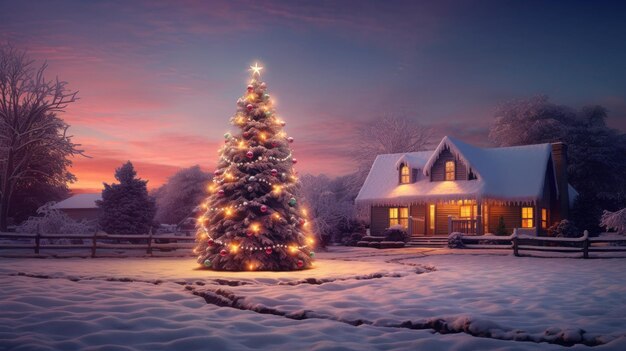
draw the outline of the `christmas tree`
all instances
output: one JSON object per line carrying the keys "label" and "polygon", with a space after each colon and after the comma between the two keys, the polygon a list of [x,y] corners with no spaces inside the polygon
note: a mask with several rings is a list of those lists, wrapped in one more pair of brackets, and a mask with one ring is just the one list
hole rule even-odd
{"label": "christmas tree", "polygon": [[287,136],[283,130],[285,122],[277,116],[265,84],[260,79],[261,66],[251,66],[252,78],[246,92],[237,102],[237,111],[230,122],[241,130],[237,134],[225,133],[225,144],[219,151],[219,158],[207,199],[203,204],[204,213],[198,220],[197,244],[195,251],[198,255],[198,262],[211,269],[232,271],[251,270],[296,270],[311,267],[314,253],[311,249],[314,242],[313,237],[307,230],[306,210],[300,206],[295,195],[299,185],[293,165],[297,162],[288,145],[295,140]]}

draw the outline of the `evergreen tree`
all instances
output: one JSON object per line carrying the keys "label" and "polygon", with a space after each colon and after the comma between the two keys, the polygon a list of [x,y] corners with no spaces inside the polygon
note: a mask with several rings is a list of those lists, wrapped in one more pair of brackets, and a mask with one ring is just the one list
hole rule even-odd
{"label": "evergreen tree", "polygon": [[508,235],[508,231],[507,231],[505,222],[503,216],[500,216],[499,219],[498,224],[496,228],[496,233],[494,234],[500,236],[504,236]]}
{"label": "evergreen tree", "polygon": [[207,195],[206,191],[207,185],[212,178],[212,174],[202,171],[198,165],[197,165],[188,168],[182,169],[169,178],[166,184],[165,184],[151,194],[155,197],[157,207],[156,220],[161,223],[172,224],[177,224],[191,216],[197,206],[200,205]]}
{"label": "evergreen tree", "polygon": [[153,221],[156,210],[154,199],[148,195],[147,186],[147,181],[136,177],[136,172],[131,162],[129,161],[116,170],[115,177],[119,182],[119,184],[104,184],[104,189],[102,192],[102,200],[97,203],[102,210],[102,212],[99,222],[102,229],[108,233],[115,234],[139,234],[148,233],[154,222]]}
{"label": "evergreen tree", "polygon": [[287,137],[282,128],[286,123],[277,117],[264,82],[260,81],[260,68],[256,64],[252,69],[252,79],[245,94],[237,101],[237,111],[230,122],[241,130],[235,135],[225,133],[225,144],[219,151],[220,156],[207,200],[203,205],[207,210],[198,220],[197,245],[195,251],[198,255],[198,262],[213,269],[234,271],[247,270],[296,270],[310,267],[314,253],[310,250],[313,243],[312,235],[307,233],[306,210],[300,207],[295,195],[299,185],[293,165],[297,160],[293,157],[288,144],[293,142],[293,138]]}

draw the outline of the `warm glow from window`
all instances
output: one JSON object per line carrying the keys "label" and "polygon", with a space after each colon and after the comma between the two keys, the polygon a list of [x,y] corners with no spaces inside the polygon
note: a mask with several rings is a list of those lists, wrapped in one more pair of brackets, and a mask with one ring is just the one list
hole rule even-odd
{"label": "warm glow from window", "polygon": [[436,205],[432,204],[430,205],[429,206],[429,228],[434,231],[435,227],[435,206]]}
{"label": "warm glow from window", "polygon": [[407,165],[403,165],[401,168],[401,174],[400,181],[403,185],[404,184],[410,183],[410,171],[408,166]]}
{"label": "warm glow from window", "polygon": [[394,208],[389,208],[389,227],[400,224],[401,225],[405,228],[408,228],[408,207],[392,207]]}
{"label": "warm glow from window", "polygon": [[455,161],[446,161],[445,166],[445,179],[446,181],[455,180]]}
{"label": "warm glow from window", "polygon": [[543,229],[547,229],[548,216],[547,209],[543,208],[541,210],[541,228]]}
{"label": "warm glow from window", "polygon": [[534,227],[533,222],[533,207],[522,207],[522,228],[532,228]]}
{"label": "warm glow from window", "polygon": [[460,207],[460,217],[463,218],[472,218],[472,206],[470,205],[463,205],[461,206]]}

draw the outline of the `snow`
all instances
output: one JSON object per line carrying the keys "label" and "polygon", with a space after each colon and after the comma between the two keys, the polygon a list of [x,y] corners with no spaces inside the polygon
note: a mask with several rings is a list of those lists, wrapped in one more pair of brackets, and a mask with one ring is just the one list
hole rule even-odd
{"label": "snow", "polygon": [[78,349],[149,350],[257,350],[400,350],[413,349],[436,350],[583,350],[596,343],[594,350],[622,350],[626,348],[626,259],[598,259],[594,260],[514,257],[507,251],[404,248],[395,250],[331,247],[329,252],[318,253],[314,269],[294,272],[216,272],[199,269],[192,258],[0,259],[0,349],[74,350]]}
{"label": "snow", "polygon": [[[546,172],[551,153],[551,144],[543,144],[494,148],[484,148],[476,147],[446,136],[442,140],[435,150],[400,154],[384,154],[377,157],[356,199],[361,211],[371,205],[404,205],[434,201],[451,201],[472,198],[480,198],[490,201],[499,202],[534,203],[537,199],[542,197]],[[431,182],[429,178],[430,170],[444,149],[449,149],[457,158],[462,160],[478,179],[469,181],[459,180],[451,182]],[[423,169],[423,176],[413,183],[407,184],[398,184],[398,166],[402,163],[408,163],[412,169]],[[570,186],[570,193],[575,196],[575,190]]]}
{"label": "snow", "polygon": [[101,193],[85,193],[73,195],[69,198],[55,204],[50,208],[57,209],[86,209],[97,208],[96,201],[101,200]]}

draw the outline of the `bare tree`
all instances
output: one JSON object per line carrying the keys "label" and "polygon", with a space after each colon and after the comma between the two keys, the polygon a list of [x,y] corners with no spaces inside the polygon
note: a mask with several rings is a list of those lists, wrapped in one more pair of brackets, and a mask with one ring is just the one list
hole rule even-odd
{"label": "bare tree", "polygon": [[71,136],[67,135],[68,125],[56,115],[63,112],[68,105],[76,101],[77,92],[68,91],[66,87],[67,83],[57,79],[47,80],[44,76],[47,64],[36,67],[26,53],[8,45],[0,46],[0,230],[6,230],[10,201],[16,187],[20,182],[45,178],[58,182],[70,180],[74,177],[66,170],[71,163],[68,156],[82,153],[77,144],[71,143]]}
{"label": "bare tree", "polygon": [[356,144],[355,157],[358,161],[358,171],[354,178],[356,188],[360,188],[366,177],[377,155],[384,154],[419,151],[424,150],[429,143],[432,135],[432,130],[424,126],[413,120],[401,116],[388,115],[365,123],[358,130],[358,140]]}

